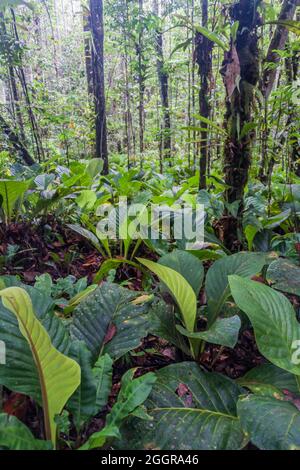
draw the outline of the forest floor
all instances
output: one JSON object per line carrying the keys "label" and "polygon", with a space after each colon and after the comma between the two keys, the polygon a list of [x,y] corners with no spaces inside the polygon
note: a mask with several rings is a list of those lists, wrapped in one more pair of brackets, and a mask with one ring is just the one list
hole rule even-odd
{"label": "forest floor", "polygon": [[[97,251],[84,239],[67,228],[62,226],[52,219],[48,219],[46,223],[35,225],[27,223],[15,223],[5,227],[0,225],[1,242],[0,247],[0,256],[5,254],[9,245],[17,245],[19,249],[11,264],[7,264],[2,270],[3,275],[18,275],[26,284],[34,284],[36,277],[42,274],[49,273],[54,280],[70,275],[79,279],[86,276],[90,282],[98,270],[103,260]],[[221,373],[233,379],[237,379],[241,377],[252,368],[265,362],[257,348],[252,329],[245,329],[242,333],[236,347],[232,349],[207,343],[199,363],[208,370]],[[190,360],[166,341],[155,336],[149,335],[136,350],[131,353],[130,366],[138,368],[137,375],[142,375],[173,363]],[[4,411],[17,417],[28,424],[30,428],[38,434],[35,405],[29,398],[17,393],[7,393],[4,400]],[[102,413],[92,420],[86,432],[88,437],[105,423],[105,417],[114,403],[120,389],[121,378],[128,368],[127,360],[121,359],[114,364],[113,385],[112,392],[107,406]],[[117,282],[125,281],[128,288],[134,290],[141,289],[140,273],[134,268],[124,265],[117,271]]]}

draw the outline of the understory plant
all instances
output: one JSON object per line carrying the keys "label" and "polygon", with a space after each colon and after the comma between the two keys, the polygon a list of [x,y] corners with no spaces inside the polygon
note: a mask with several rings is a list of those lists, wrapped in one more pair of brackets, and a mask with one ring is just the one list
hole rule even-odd
{"label": "understory plant", "polygon": [[[166,339],[181,349],[186,354],[190,355],[195,359],[199,359],[205,347],[206,342],[217,344],[226,347],[234,348],[237,342],[241,325],[241,320],[234,309],[227,302],[230,295],[228,275],[235,274],[248,278],[260,273],[266,263],[266,258],[264,254],[254,253],[240,253],[229,256],[225,256],[214,262],[208,271],[205,278],[205,272],[202,262],[194,254],[179,250],[175,250],[171,253],[163,256],[158,263],[143,259],[137,259],[156,275],[172,296],[175,301],[175,315],[171,306],[162,306],[153,312],[153,333]],[[207,305],[198,308],[198,300],[200,291],[203,287],[204,277],[205,279],[204,292],[207,300]],[[206,329],[199,330],[198,325],[202,318],[206,324]]]}
{"label": "understory plant", "polygon": [[[23,422],[4,413],[0,414],[0,444],[3,448],[28,449],[69,448],[87,450],[109,447],[116,449],[188,449],[193,450],[244,449],[250,441],[260,449],[296,449],[300,447],[299,424],[300,363],[299,326],[294,308],[286,297],[277,290],[288,290],[282,275],[275,284],[276,275],[285,270],[284,260],[257,253],[240,253],[220,258],[211,265],[206,273],[202,262],[194,254],[179,250],[163,256],[158,263],[143,259],[136,260],[154,273],[162,281],[153,292],[134,292],[113,284],[105,283],[84,294],[66,317],[57,311],[55,300],[40,282],[34,287],[26,286],[10,276],[1,278],[0,335],[6,346],[6,364],[0,365],[0,383],[10,390],[30,396],[44,412],[42,439],[36,439]],[[104,424],[97,432],[87,433],[95,417],[101,416],[110,401],[114,363],[138,347],[149,332],[174,344],[184,355],[183,362],[175,363],[156,371],[142,375],[134,368],[129,368],[121,380],[119,393],[105,414]],[[199,363],[206,343],[234,349],[246,317],[254,329],[257,345],[266,362],[237,380],[204,369]]]}

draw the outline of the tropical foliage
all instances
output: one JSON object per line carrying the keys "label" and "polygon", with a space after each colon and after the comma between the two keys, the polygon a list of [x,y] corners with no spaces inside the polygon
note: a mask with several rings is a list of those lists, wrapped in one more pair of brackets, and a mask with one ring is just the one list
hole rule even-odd
{"label": "tropical foliage", "polygon": [[[194,1],[124,0],[108,1],[4,0],[0,6],[0,450],[244,450],[300,450],[300,250],[299,1]],[[203,230],[203,239],[192,244],[186,235],[177,236],[178,213],[187,208],[197,235]],[[123,202],[139,210],[123,213]],[[110,229],[114,222],[120,236],[112,236]],[[200,204],[202,217],[193,217]],[[153,218],[153,205],[161,207]],[[169,226],[165,217],[171,213]]]}

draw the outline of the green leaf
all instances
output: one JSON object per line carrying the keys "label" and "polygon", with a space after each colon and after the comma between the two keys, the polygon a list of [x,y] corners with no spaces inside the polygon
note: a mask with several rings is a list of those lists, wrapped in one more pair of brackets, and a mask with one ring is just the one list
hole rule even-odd
{"label": "green leaf", "polygon": [[86,171],[91,178],[93,179],[97,176],[100,175],[103,169],[103,159],[99,158],[94,158],[89,161]]}
{"label": "green leaf", "polygon": [[7,219],[9,220],[11,217],[15,206],[17,201],[24,195],[27,190],[29,185],[29,181],[0,180],[0,199],[2,199],[2,208]]}
{"label": "green leaf", "polygon": [[214,261],[221,258],[226,255],[225,254],[225,253],[219,250],[207,249],[204,249],[200,250],[188,250],[188,252],[202,261]]}
{"label": "green leaf", "polygon": [[149,395],[156,380],[156,377],[154,373],[150,373],[134,379],[134,375],[137,369],[131,369],[124,374],[121,381],[121,389],[119,393],[117,401],[108,416],[107,415],[106,425],[110,427],[115,426],[119,427],[124,419],[128,417],[132,412],[145,402]]}
{"label": "green leaf", "polygon": [[79,364],[81,371],[81,382],[79,386],[66,405],[68,409],[72,414],[74,422],[78,432],[86,422],[95,415],[97,414],[96,405],[96,395],[97,391],[96,386],[96,382],[91,365],[91,354],[88,350],[84,342],[78,341],[74,341],[69,352],[69,356]]}
{"label": "green leaf", "polygon": [[253,247],[253,244],[255,237],[257,234],[261,229],[260,227],[252,225],[247,225],[244,231],[248,246],[249,251],[252,251]]}
{"label": "green leaf", "polygon": [[240,399],[238,403],[238,414],[240,418],[242,427],[249,435],[253,444],[262,450],[300,450],[300,411],[291,403],[285,402],[271,397],[251,395]]}
{"label": "green leaf", "polygon": [[244,124],[239,137],[239,140],[241,140],[257,127],[257,123],[253,122],[247,122]]}
{"label": "green leaf", "polygon": [[231,29],[231,36],[233,41],[235,42],[236,40],[238,30],[239,26],[239,21],[235,21],[232,26]]}
{"label": "green leaf", "polygon": [[258,366],[251,370],[245,375],[237,381],[241,386],[249,388],[253,385],[262,386],[267,385],[271,385],[282,391],[287,390],[294,394],[298,394],[299,392],[296,376],[282,369],[277,367],[269,363]]}
{"label": "green leaf", "polygon": [[265,221],[263,221],[263,227],[266,229],[270,230],[280,226],[281,224],[287,220],[288,220],[291,215],[291,209],[288,209],[288,210],[269,218]]}
{"label": "green leaf", "polygon": [[196,296],[193,289],[183,276],[172,269],[165,266],[162,266],[157,263],[144,259],[138,259],[138,261],[158,276],[161,281],[167,286],[178,305],[180,309],[185,326],[189,332],[193,332],[196,320],[197,304]]}
{"label": "green leaf", "polygon": [[167,304],[162,300],[151,306],[151,310],[149,312],[149,333],[150,333],[164,339],[178,348],[182,351],[189,356],[191,353],[189,348],[187,342],[178,331],[176,327],[176,318],[173,306]]}
{"label": "green leaf", "polygon": [[224,135],[226,135],[227,134],[225,130],[217,124],[212,121],[209,119],[205,117],[198,114],[193,115],[194,118],[203,122],[209,126],[216,130],[220,133]]}
{"label": "green leaf", "polygon": [[231,291],[235,301],[239,308],[247,314],[254,328],[257,345],[261,353],[272,363],[296,375],[300,375],[300,366],[295,359],[300,336],[300,324],[297,322],[295,312],[289,300],[283,295],[260,283],[244,279],[237,276],[230,276],[229,279]]}
{"label": "green leaf", "polygon": [[107,417],[105,428],[101,431],[92,435],[82,449],[89,450],[104,446],[105,438],[110,436],[115,437],[121,437],[118,430],[123,421],[141,405],[143,404],[148,397],[156,380],[156,377],[154,373],[150,373],[135,379],[133,379],[136,369],[131,369],[123,377],[121,383],[121,389],[118,396],[117,401]]}
{"label": "green leaf", "polygon": [[111,391],[112,385],[113,361],[107,353],[98,359],[93,370],[93,372],[96,382],[97,389],[96,394],[96,402],[97,412],[100,412],[102,408],[106,405]]}
{"label": "green leaf", "polygon": [[76,362],[65,356],[52,346],[51,340],[46,330],[34,314],[31,299],[25,290],[17,287],[12,287],[0,291],[0,296],[5,307],[16,316],[18,321],[20,330],[30,347],[38,372],[42,396],[46,435],[47,439],[52,440],[54,447],[56,443],[56,429],[55,416],[61,412],[68,399],[76,389],[80,383],[80,368]]}
{"label": "green leaf", "polygon": [[124,449],[171,450],[234,450],[243,448],[246,444],[247,440],[242,430],[237,416],[236,403],[243,389],[227,378],[218,374],[205,372],[195,363],[188,362],[172,365],[157,371],[157,380],[145,405],[153,421],[139,421],[133,418],[126,422],[126,426],[121,428],[123,440],[114,444],[118,448]]}
{"label": "green leaf", "polygon": [[79,305],[82,300],[86,297],[92,292],[97,289],[98,286],[96,284],[92,284],[82,291],[80,292],[71,299],[70,300],[67,306],[67,307],[64,308],[64,313],[67,314],[71,313],[77,305]]}
{"label": "green leaf", "polygon": [[177,44],[177,45],[173,50],[170,55],[171,58],[177,51],[178,51],[182,49],[185,51],[189,46],[192,42],[193,40],[192,38],[188,38],[187,40],[181,43]]}
{"label": "green leaf", "polygon": [[191,339],[199,339],[209,343],[225,346],[230,348],[234,348],[238,340],[239,331],[241,327],[241,321],[238,315],[228,318],[218,318],[214,323],[209,330],[201,332],[190,333],[179,325],[177,325],[177,330],[182,334],[187,337]]}
{"label": "green leaf", "polygon": [[99,242],[98,238],[89,230],[84,228],[77,224],[67,224],[68,228],[69,228],[88,240],[98,251],[102,252],[102,249]]}
{"label": "green leaf", "polygon": [[267,280],[271,283],[273,288],[277,289],[277,290],[300,296],[300,267],[299,267],[290,261],[281,258],[271,263],[268,269],[267,274]]}
{"label": "green leaf", "polygon": [[[148,333],[148,322],[145,314],[148,310],[149,306],[147,304],[137,305],[133,303],[140,295],[140,293],[130,291],[117,285],[108,283],[104,283],[83,300],[76,308],[73,314],[73,319],[70,328],[71,335],[74,339],[83,340],[92,354],[93,365],[98,358],[102,353],[107,353],[114,359],[118,359],[129,351],[138,347],[141,341]],[[110,341],[105,344],[105,337],[111,327],[115,332]]]}
{"label": "green leaf", "polygon": [[109,273],[111,270],[119,268],[122,264],[126,264],[130,266],[132,266],[139,269],[139,265],[132,261],[128,260],[124,259],[109,259],[104,261],[101,266],[99,270],[96,274],[93,281],[96,283],[98,283],[104,279]]}
{"label": "green leaf", "polygon": [[282,19],[282,20],[275,21],[271,21],[266,24],[274,24],[286,28],[290,31],[299,36],[300,36],[300,21],[294,20],[286,20]]}
{"label": "green leaf", "polygon": [[170,268],[181,274],[192,287],[194,291],[196,296],[198,296],[203,283],[204,275],[204,269],[203,265],[201,261],[191,254],[185,251],[175,250],[170,253],[165,255],[159,260],[159,264]]}
{"label": "green leaf", "polygon": [[215,43],[219,46],[225,51],[227,51],[227,45],[223,38],[219,37],[218,35],[214,33],[209,31],[207,28],[197,25],[195,27],[196,31],[200,33],[211,41]]}
{"label": "green leaf", "polygon": [[250,277],[260,272],[265,264],[265,256],[257,253],[248,253],[238,253],[221,259],[216,261],[209,270],[207,274],[205,287],[208,300],[208,313],[209,325],[212,325],[220,313],[225,302],[230,295],[230,291],[228,281],[228,275],[237,274],[242,277]]}
{"label": "green leaf", "polygon": [[79,450],[83,451],[96,449],[99,448],[99,449],[103,447],[107,440],[107,439],[112,438],[116,438],[120,437],[119,430],[117,427],[107,427],[107,426],[99,432],[96,433],[91,436],[90,437],[88,441],[82,446],[81,446]]}
{"label": "green leaf", "polygon": [[[42,406],[42,400],[40,383],[38,373],[29,344],[20,331],[17,318],[8,311],[0,301],[0,338],[5,342],[6,348],[6,361],[5,365],[0,365],[0,384],[5,386],[13,391],[29,395]],[[18,286],[23,288],[30,296],[33,305],[33,309],[39,320],[48,332],[54,347],[64,354],[68,354],[70,342],[69,336],[60,319],[51,312],[53,301],[49,296],[30,286],[26,286],[17,281],[12,277],[4,277],[4,287]]]}
{"label": "green leaf", "polygon": [[95,192],[91,190],[82,190],[80,194],[76,199],[76,202],[81,209],[86,210],[92,210],[97,200],[97,197]]}
{"label": "green leaf", "polygon": [[33,450],[51,450],[52,446],[51,442],[35,439],[29,429],[20,421],[14,416],[7,415],[1,412],[0,417],[0,447],[4,447],[10,450],[18,450],[22,451]]}

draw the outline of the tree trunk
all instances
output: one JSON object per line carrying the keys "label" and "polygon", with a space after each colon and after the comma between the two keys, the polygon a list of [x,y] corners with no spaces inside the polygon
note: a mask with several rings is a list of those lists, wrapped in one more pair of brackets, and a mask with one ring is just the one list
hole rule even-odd
{"label": "tree trunk", "polygon": [[[7,57],[7,65],[9,77],[9,82],[11,91],[13,112],[14,112],[16,122],[18,126],[20,135],[20,140],[25,143],[25,136],[23,119],[21,110],[20,105],[20,100],[19,93],[16,80],[15,72],[11,58],[11,56],[8,52]],[[8,40],[6,28],[5,23],[4,16],[2,12],[0,12],[0,36],[2,45],[8,50],[9,50],[6,45]]]}
{"label": "tree trunk", "polygon": [[259,79],[259,64],[258,39],[255,28],[261,23],[257,10],[259,2],[255,0],[241,0],[230,8],[230,14],[232,21],[240,21],[235,41],[231,40],[231,49],[225,56],[222,71],[227,94],[227,111],[225,119],[228,136],[225,146],[224,159],[224,167],[225,183],[230,188],[226,190],[225,197],[227,206],[239,200],[238,216],[234,217],[228,210],[221,222],[223,239],[228,248],[233,249],[238,245],[238,237],[241,227],[241,218],[243,210],[243,200],[244,190],[248,181],[248,174],[251,162],[251,156],[253,132],[247,130],[247,126],[251,125],[252,119],[252,108],[254,91]]}
{"label": "tree trunk", "polygon": [[30,166],[34,164],[35,162],[34,160],[27,149],[21,141],[17,135],[11,128],[4,118],[0,115],[0,128],[4,134],[5,134],[8,139],[10,143],[14,148],[20,155],[26,164]]}
{"label": "tree trunk", "polygon": [[[168,162],[171,167],[171,121],[169,105],[169,76],[165,66],[164,60],[163,45],[163,36],[161,28],[157,28],[155,35],[155,43],[157,59],[157,69],[160,92],[163,115],[162,138],[162,144],[163,156]],[[158,0],[154,0],[153,5],[154,14],[159,18],[159,7]]]}
{"label": "tree trunk", "polygon": [[[280,63],[280,56],[277,51],[284,50],[288,37],[288,29],[282,26],[278,25],[275,30],[264,62],[267,65]],[[267,100],[273,88],[277,72],[277,67],[266,67],[263,74],[262,80],[260,84],[260,88],[262,93]],[[284,0],[282,6],[280,14],[278,20],[292,20],[295,14],[296,8],[300,4],[300,0]]]}
{"label": "tree trunk", "polygon": [[[288,140],[289,138],[291,152],[290,157],[290,165],[293,172],[300,178],[300,151],[299,138],[296,136],[299,135],[299,127],[300,121],[299,112],[297,104],[293,102],[293,95],[292,97],[292,101],[290,104],[288,117],[287,121],[288,135]],[[297,80],[298,74],[299,63],[300,55],[298,51],[294,51],[292,57],[288,57],[286,60],[286,66],[287,82],[291,87],[295,86]],[[293,137],[290,135],[293,134]]]}
{"label": "tree trunk", "polygon": [[85,63],[87,82],[87,88],[89,99],[94,96],[93,79],[92,55],[91,48],[91,40],[90,36],[91,32],[91,23],[90,10],[83,8],[83,20],[84,42],[84,47]]}
{"label": "tree trunk", "polygon": [[[288,31],[284,26],[277,25],[271,40],[265,60],[265,69],[260,84],[260,90],[264,98],[264,121],[263,125],[264,127],[262,135],[263,142],[262,143],[262,152],[259,173],[259,178],[262,183],[266,183],[268,180],[268,174],[270,177],[270,170],[265,168],[269,165],[273,168],[275,163],[273,155],[270,160],[272,161],[268,162],[268,139],[269,135],[268,122],[268,99],[276,81],[276,77],[278,73],[278,67],[270,66],[271,65],[280,63],[280,56],[277,51],[285,48],[288,38]],[[297,5],[300,5],[300,0],[284,0],[278,20],[290,20],[294,17]]]}
{"label": "tree trunk", "polygon": [[[130,84],[129,79],[130,57],[128,51],[128,46],[130,38],[130,35],[128,30],[129,16],[128,0],[125,0],[124,11],[125,16],[123,24],[122,31],[124,39],[124,51],[123,58],[124,66],[125,98],[126,108],[124,113],[125,129],[126,135],[125,139],[125,143],[127,148],[127,165],[128,169],[131,167],[132,148],[135,148],[133,122],[131,108],[131,103]],[[135,151],[134,154],[135,157]]]}
{"label": "tree trunk", "polygon": [[[200,82],[199,103],[200,115],[209,120],[211,110],[209,100],[210,88],[209,84],[211,79],[212,71],[212,57],[213,43],[207,38],[200,33],[196,31],[196,58],[199,68]],[[201,127],[205,130],[201,131],[200,164],[200,174],[199,189],[206,189],[207,162],[208,158],[208,125],[202,121]],[[202,0],[202,26],[207,28],[208,23],[208,0]]]}
{"label": "tree trunk", "polygon": [[91,26],[93,42],[92,53],[92,65],[93,69],[94,91],[96,121],[95,125],[96,129],[96,147],[95,156],[103,160],[103,174],[108,174],[109,169],[108,160],[107,135],[106,114],[106,101],[105,94],[104,71],[104,36],[103,13],[103,0],[90,0]]}
{"label": "tree trunk", "polygon": [[[18,77],[21,84],[22,89],[26,104],[28,116],[31,124],[33,138],[35,143],[38,160],[40,162],[45,159],[45,158],[39,126],[35,116],[31,102],[31,99],[24,70],[22,63],[19,64],[17,70]],[[20,42],[15,14],[13,9],[11,7],[12,22],[15,38],[18,43]]]}
{"label": "tree trunk", "polygon": [[144,127],[145,115],[144,106],[145,84],[145,73],[144,52],[143,35],[144,31],[143,24],[143,0],[139,0],[139,38],[136,47],[138,59],[138,74],[139,96],[139,130],[140,152],[140,160],[141,168],[143,163],[144,143]]}

